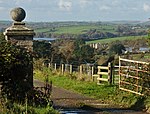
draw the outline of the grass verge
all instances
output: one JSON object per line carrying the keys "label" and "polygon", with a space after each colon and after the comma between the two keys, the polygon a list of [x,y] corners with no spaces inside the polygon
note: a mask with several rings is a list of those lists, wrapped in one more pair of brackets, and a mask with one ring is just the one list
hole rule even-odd
{"label": "grass verge", "polygon": [[74,91],[85,95],[88,96],[99,99],[103,102],[105,103],[109,103],[113,105],[118,105],[122,106],[126,108],[132,108],[141,109],[150,107],[150,97],[142,97],[131,93],[120,91],[116,85],[99,85],[99,87],[96,83],[92,82],[78,81],[80,80],[70,79],[71,75],[67,74],[68,75],[63,75],[55,73],[54,73],[50,70],[46,68],[45,67],[42,71],[38,70],[34,70],[35,76],[34,74],[34,78],[38,79],[39,80],[43,81],[45,80],[45,76],[48,75],[49,80],[51,80],[54,85],[58,87],[60,87]]}

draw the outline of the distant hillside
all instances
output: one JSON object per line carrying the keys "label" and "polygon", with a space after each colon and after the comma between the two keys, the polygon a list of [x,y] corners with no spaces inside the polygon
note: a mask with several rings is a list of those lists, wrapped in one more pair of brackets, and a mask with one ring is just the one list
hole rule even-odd
{"label": "distant hillside", "polygon": [[109,21],[105,23],[116,24],[130,24],[134,25],[135,24],[139,24],[141,22],[139,21],[127,21],[124,20],[120,21]]}
{"label": "distant hillside", "polygon": [[[148,30],[150,26],[150,22],[148,21],[142,22],[144,21],[126,21],[122,20],[124,21],[116,21],[100,22],[102,21],[94,22],[88,22],[84,21],[80,22],[76,21],[55,22],[25,22],[27,27],[33,28],[35,30],[36,34],[35,38],[36,37],[43,37],[64,38],[74,38],[91,39],[95,39],[110,38],[124,36],[137,36],[146,35],[147,33],[147,28]],[[7,27],[11,26],[12,21],[0,21],[0,32],[3,32]]]}
{"label": "distant hillside", "polygon": [[6,21],[0,20],[0,24],[9,24],[13,22],[11,21]]}
{"label": "distant hillside", "polygon": [[[92,22],[88,21],[90,22],[82,21],[72,21],[56,22],[26,22],[28,26],[30,26],[34,28],[40,28],[54,26],[58,27],[62,26],[60,27],[64,26],[68,26],[83,25],[94,25],[109,24],[116,24],[116,25],[120,24],[135,25],[139,24],[142,25],[150,25],[150,21],[130,21],[122,20],[120,21],[96,21],[98,22],[94,21],[96,22],[92,21],[94,22],[90,21]],[[11,25],[12,21],[6,21],[0,20],[0,27],[3,26],[7,27],[7,26]]]}

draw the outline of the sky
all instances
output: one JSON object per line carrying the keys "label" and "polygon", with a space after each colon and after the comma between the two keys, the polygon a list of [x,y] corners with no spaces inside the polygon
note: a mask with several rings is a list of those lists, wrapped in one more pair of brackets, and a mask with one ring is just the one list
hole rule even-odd
{"label": "sky", "polygon": [[25,21],[36,22],[44,22],[65,21],[109,21],[130,20],[135,20],[144,21],[148,20],[149,17],[150,19],[150,0],[0,0],[0,20],[11,20],[10,13],[11,10],[16,7],[21,7],[25,10],[27,15],[25,19]]}

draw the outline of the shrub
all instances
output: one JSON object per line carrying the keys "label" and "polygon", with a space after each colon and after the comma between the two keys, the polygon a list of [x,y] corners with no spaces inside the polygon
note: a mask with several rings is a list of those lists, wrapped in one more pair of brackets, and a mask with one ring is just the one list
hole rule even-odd
{"label": "shrub", "polygon": [[31,53],[26,51],[26,50],[19,47],[17,47],[9,43],[5,42],[0,42],[1,47],[0,48],[0,81],[2,84],[2,94],[7,96],[7,98],[12,100],[12,101],[16,100],[18,101],[22,101],[25,97],[25,93],[30,90],[30,89],[32,86],[30,82],[32,73],[30,70],[32,69],[32,57]]}

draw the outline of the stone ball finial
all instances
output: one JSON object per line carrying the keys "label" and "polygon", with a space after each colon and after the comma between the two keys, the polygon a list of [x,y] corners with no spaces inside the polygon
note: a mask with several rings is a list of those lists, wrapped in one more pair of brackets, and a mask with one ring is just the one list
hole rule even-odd
{"label": "stone ball finial", "polygon": [[10,14],[13,20],[19,22],[23,21],[25,19],[26,15],[26,13],[24,9],[20,7],[19,7],[12,9],[10,12]]}

